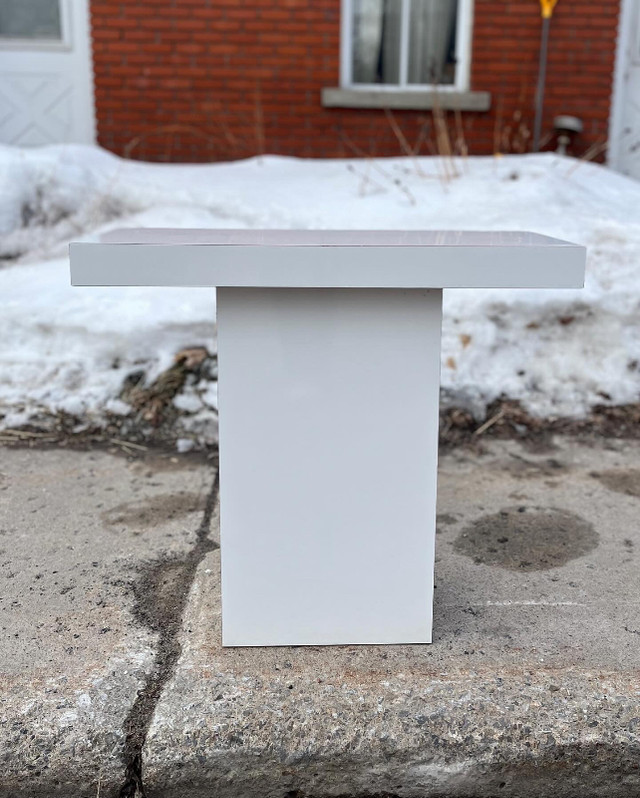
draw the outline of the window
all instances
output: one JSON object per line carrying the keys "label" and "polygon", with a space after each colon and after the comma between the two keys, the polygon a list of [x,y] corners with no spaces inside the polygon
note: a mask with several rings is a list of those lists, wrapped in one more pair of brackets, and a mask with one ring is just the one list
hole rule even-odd
{"label": "window", "polygon": [[384,89],[401,89],[406,90],[437,86],[443,89],[465,91],[468,87],[468,74],[471,20],[471,0],[343,0],[342,39],[342,85],[349,88]]}
{"label": "window", "polygon": [[13,45],[26,47],[39,46],[58,48],[68,43],[68,25],[66,0],[0,0],[0,45],[9,47]]}

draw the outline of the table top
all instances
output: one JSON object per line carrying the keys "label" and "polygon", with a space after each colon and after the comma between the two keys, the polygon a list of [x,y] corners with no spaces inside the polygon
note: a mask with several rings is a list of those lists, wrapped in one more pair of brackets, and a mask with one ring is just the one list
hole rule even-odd
{"label": "table top", "polygon": [[111,231],[95,241],[75,242],[70,245],[72,285],[240,286],[269,287],[354,287],[451,288],[455,287],[574,288],[583,286],[586,254],[585,247],[531,232],[496,231],[306,230],[241,230],[141,228]]}

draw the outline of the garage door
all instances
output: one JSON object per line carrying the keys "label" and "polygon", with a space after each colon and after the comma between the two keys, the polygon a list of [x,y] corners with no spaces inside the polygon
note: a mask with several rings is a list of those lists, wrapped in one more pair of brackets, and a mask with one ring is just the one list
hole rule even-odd
{"label": "garage door", "polygon": [[93,84],[89,33],[88,0],[0,0],[0,143],[24,146],[34,146],[55,143],[93,143],[94,137]]}

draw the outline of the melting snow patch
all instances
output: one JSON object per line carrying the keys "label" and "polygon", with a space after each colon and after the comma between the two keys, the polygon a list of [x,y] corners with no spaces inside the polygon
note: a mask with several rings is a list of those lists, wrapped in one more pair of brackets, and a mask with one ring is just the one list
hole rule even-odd
{"label": "melting snow patch", "polygon": [[[376,192],[367,190],[368,162],[271,157],[213,165],[154,165],[123,160],[97,148],[71,145],[25,150],[0,146],[0,259],[0,341],[0,426],[16,426],[59,411],[100,424],[110,415],[130,415],[130,407],[119,398],[126,377],[135,372],[146,386],[173,363],[175,352],[197,344],[215,353],[215,293],[213,289],[109,288],[70,288],[66,248],[70,239],[92,238],[105,230],[123,226],[448,229],[530,230],[584,244],[589,248],[585,290],[462,290],[445,292],[442,371],[443,403],[465,406],[481,417],[488,403],[499,396],[520,400],[528,411],[539,416],[582,416],[597,402],[625,403],[639,400],[640,381],[640,184],[597,165],[578,162],[552,154],[469,158],[458,164],[459,176],[443,185],[437,158],[401,159],[380,161],[384,171],[375,173]],[[212,372],[194,386],[188,382],[174,400],[178,434],[209,443],[217,436],[217,386]]]}

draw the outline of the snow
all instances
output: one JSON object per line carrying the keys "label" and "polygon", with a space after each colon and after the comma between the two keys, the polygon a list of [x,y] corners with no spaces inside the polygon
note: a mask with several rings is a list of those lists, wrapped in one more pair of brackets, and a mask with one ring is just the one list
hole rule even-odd
{"label": "snow", "polygon": [[[118,227],[213,227],[532,230],[588,246],[587,280],[585,290],[462,290],[445,292],[442,372],[443,402],[470,408],[479,419],[490,401],[500,396],[520,400],[526,409],[538,416],[582,416],[595,404],[637,402],[640,390],[640,184],[603,167],[552,154],[456,159],[457,178],[445,179],[445,163],[439,159],[307,160],[269,156],[230,163],[206,165],[157,165],[122,160],[98,148],[66,145],[27,150],[0,146],[0,426],[16,426],[61,411],[98,424],[111,416],[126,416],[132,410],[119,396],[124,378],[133,371],[144,371],[147,384],[172,363],[175,353],[184,347],[202,345],[215,352],[215,293],[212,289],[70,288],[67,244]],[[174,399],[183,440],[216,438],[217,385],[204,378],[195,386],[189,383]]]}

